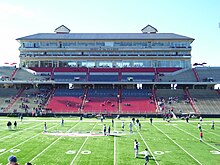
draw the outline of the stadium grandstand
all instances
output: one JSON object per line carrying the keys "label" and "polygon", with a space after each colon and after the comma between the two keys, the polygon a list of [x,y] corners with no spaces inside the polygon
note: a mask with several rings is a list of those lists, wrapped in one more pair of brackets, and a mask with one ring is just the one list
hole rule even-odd
{"label": "stadium grandstand", "polygon": [[220,67],[192,66],[191,59],[191,44],[195,39],[181,35],[172,33],[159,33],[157,29],[150,25],[143,28],[140,33],[70,33],[70,29],[63,25],[55,29],[55,33],[40,33],[18,38],[20,55],[20,62],[19,67],[0,67],[0,99],[1,105],[0,112],[2,115],[23,113],[29,115],[52,115],[56,114],[69,115],[99,114],[112,115],[158,115],[170,114],[180,115],[184,114],[207,115],[220,115],[220,90],[215,89],[215,85],[220,84]]}

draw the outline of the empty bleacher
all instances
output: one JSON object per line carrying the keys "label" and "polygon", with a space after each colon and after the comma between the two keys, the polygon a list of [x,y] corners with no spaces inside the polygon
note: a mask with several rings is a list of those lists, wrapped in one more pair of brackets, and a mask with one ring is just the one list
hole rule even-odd
{"label": "empty bleacher", "polygon": [[114,82],[118,81],[118,73],[108,73],[100,72],[96,73],[92,72],[93,73],[90,73],[89,77],[89,81],[104,82]]}
{"label": "empty bleacher", "polygon": [[52,112],[59,113],[78,113],[80,110],[84,94],[84,89],[57,89],[54,94],[50,99],[47,106],[46,107],[47,109],[51,109]]}
{"label": "empty bleacher", "polygon": [[219,114],[220,112],[220,93],[219,95],[218,91],[205,89],[190,89],[189,92],[191,96],[194,101],[194,102],[198,109],[201,114]]}
{"label": "empty bleacher", "polygon": [[151,113],[155,113],[156,107],[151,97],[152,96],[152,92],[148,90],[144,89],[122,89],[122,95],[120,99],[120,113],[128,114]]}
{"label": "empty bleacher", "polygon": [[18,80],[22,81],[20,80],[33,81],[46,81],[50,80],[50,75],[44,74],[37,74],[39,75],[31,73],[26,70],[25,70],[21,68],[22,69],[19,69],[17,70],[15,75],[14,76],[14,80],[17,81],[17,80],[20,81]]}
{"label": "empty bleacher", "polygon": [[182,70],[179,70],[175,72],[169,73],[164,72],[160,72],[159,77],[159,81],[164,82],[197,82],[197,80],[192,69],[186,69]]}
{"label": "empty bleacher", "polygon": [[220,81],[220,67],[197,67],[195,68],[197,73],[200,78],[200,81],[206,82],[219,81]]}
{"label": "empty bleacher", "polygon": [[156,95],[158,102],[159,106],[161,107],[160,111],[163,113],[165,112],[162,110],[166,110],[167,111],[173,109],[173,112],[176,114],[187,113],[194,112],[194,111],[189,101],[187,101],[187,96],[182,89],[170,90],[172,89],[157,89],[156,91]]}
{"label": "empty bleacher", "polygon": [[153,73],[152,74],[148,73],[137,73],[133,72],[135,73],[122,73],[122,77],[121,81],[138,81],[136,82],[140,81],[140,82],[142,81],[147,82],[151,82],[155,81],[155,77]]}
{"label": "empty bleacher", "polygon": [[55,81],[60,82],[72,82],[77,81],[82,82],[86,81],[86,74],[84,73],[70,73],[60,74],[54,73],[54,76],[53,77]]}
{"label": "empty bleacher", "polygon": [[83,112],[86,113],[117,113],[118,111],[118,101],[117,97],[118,93],[118,89],[88,89],[88,91],[86,99],[83,106]]}

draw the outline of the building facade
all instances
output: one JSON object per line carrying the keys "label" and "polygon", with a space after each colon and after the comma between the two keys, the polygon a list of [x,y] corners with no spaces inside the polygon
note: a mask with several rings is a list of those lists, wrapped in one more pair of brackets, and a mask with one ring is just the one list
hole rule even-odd
{"label": "building facade", "polygon": [[69,29],[63,25],[55,29],[55,33],[40,33],[16,39],[21,43],[19,50],[20,52],[20,67],[95,67],[107,67],[111,68],[134,67],[170,67],[191,68],[191,44],[195,39],[188,37],[172,33],[158,33],[156,29],[150,25],[148,25],[142,29],[142,33],[70,33]]}

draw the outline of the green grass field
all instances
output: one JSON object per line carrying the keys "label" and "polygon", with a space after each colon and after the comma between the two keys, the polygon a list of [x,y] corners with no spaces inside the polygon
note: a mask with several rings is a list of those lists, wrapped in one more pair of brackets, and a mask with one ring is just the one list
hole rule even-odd
{"label": "green grass field", "polygon": [[[197,127],[198,119],[190,120],[187,125],[184,120],[174,120],[169,123],[160,119],[153,119],[153,125],[150,125],[149,118],[141,118],[142,130],[140,130],[134,126],[132,135],[129,131],[128,123],[132,120],[129,118],[123,118],[120,120],[115,119],[114,127],[111,127],[112,136],[103,136],[103,124],[111,125],[111,119],[107,119],[102,123],[96,119],[83,119],[83,121],[79,121],[79,118],[65,118],[65,124],[61,127],[61,118],[24,118],[23,123],[17,118],[12,118],[0,117],[0,165],[7,165],[7,158],[11,155],[15,155],[18,159],[18,164],[23,165],[29,161],[37,165],[113,165],[143,165],[145,161],[144,155],[139,154],[139,158],[134,158],[134,154],[133,143],[136,138],[140,144],[139,151],[140,154],[147,147],[151,156],[149,163],[151,165],[155,164],[168,165],[191,165],[195,164],[212,165],[216,165],[220,164],[220,119],[215,119],[215,130],[211,129],[211,119],[205,119],[201,124],[203,132],[203,142],[199,142],[199,131]],[[13,124],[14,120],[18,121],[18,125],[17,129],[8,130],[6,123],[10,120]],[[44,120],[47,122],[47,133],[43,133]],[[125,121],[125,131],[120,130],[122,121]]]}

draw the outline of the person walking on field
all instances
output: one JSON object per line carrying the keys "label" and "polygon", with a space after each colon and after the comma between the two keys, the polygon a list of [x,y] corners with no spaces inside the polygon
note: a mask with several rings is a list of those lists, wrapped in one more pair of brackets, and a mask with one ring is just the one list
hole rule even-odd
{"label": "person walking on field", "polygon": [[137,140],[135,138],[134,143],[134,150],[135,158],[138,158],[138,154],[139,144]]}
{"label": "person walking on field", "polygon": [[129,125],[130,131],[130,133],[133,133],[132,126],[133,126],[131,121]]}
{"label": "person walking on field", "polygon": [[15,120],[14,125],[14,129],[18,128],[17,127],[17,122]]}
{"label": "person walking on field", "polygon": [[61,122],[61,126],[64,126],[64,119],[62,118]]}
{"label": "person walking on field", "polygon": [[211,129],[215,130],[214,129],[214,120],[212,120],[212,125]]}
{"label": "person walking on field", "polygon": [[150,117],[150,123],[152,126],[152,121],[153,121],[152,117]]}
{"label": "person walking on field", "polygon": [[147,147],[144,152],[145,158],[145,164],[143,165],[147,165],[149,161],[149,155]]}
{"label": "person walking on field", "polygon": [[124,131],[124,126],[125,128],[124,122],[122,122],[122,126],[120,127],[122,127],[122,131]]}
{"label": "person walking on field", "polygon": [[45,121],[44,124],[44,132],[47,132],[47,125]]}
{"label": "person walking on field", "polygon": [[110,136],[111,131],[110,124],[108,127],[108,135]]}
{"label": "person walking on field", "polygon": [[202,142],[203,134],[202,130],[201,132],[200,130],[200,142]]}
{"label": "person walking on field", "polygon": [[104,123],[103,128],[103,132],[105,136],[106,134],[106,125]]}

